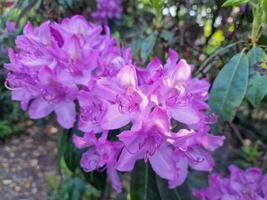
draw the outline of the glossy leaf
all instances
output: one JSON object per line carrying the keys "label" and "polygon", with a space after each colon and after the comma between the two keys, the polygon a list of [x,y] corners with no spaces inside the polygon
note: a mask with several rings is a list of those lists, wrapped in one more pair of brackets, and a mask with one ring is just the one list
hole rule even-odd
{"label": "glossy leaf", "polygon": [[133,200],[161,200],[158,190],[154,172],[153,171],[151,167],[148,163],[146,164],[142,161],[138,161],[140,162],[137,162],[135,167],[131,175],[130,192],[130,199]]}
{"label": "glossy leaf", "polygon": [[58,161],[59,167],[63,167],[62,166],[62,158],[65,164],[63,166],[66,165],[65,167],[66,167],[72,172],[74,172],[77,167],[78,169],[81,152],[81,151],[74,147],[72,140],[73,129],[68,129],[70,130],[63,130],[60,132],[60,136],[58,146],[58,153],[57,158],[58,156]]}
{"label": "glossy leaf", "polygon": [[161,199],[164,200],[191,200],[193,199],[192,194],[188,186],[187,182],[186,182],[182,185],[174,189],[170,189],[169,190],[167,181],[162,179],[158,176],[156,176],[156,180],[157,184]]}
{"label": "glossy leaf", "polygon": [[142,161],[138,161],[131,175],[130,194],[130,199],[133,200],[191,200],[193,199],[192,194],[187,184],[188,183],[185,183],[181,186],[178,187],[174,189],[169,189],[168,187],[168,183],[166,180],[162,179],[158,176],[155,173],[152,169],[149,163],[146,164]]}
{"label": "glossy leaf", "polygon": [[90,173],[83,172],[83,177],[84,175],[85,180],[97,189],[102,192],[106,191],[105,190],[106,186],[107,175],[105,171],[101,172],[95,171],[94,172],[90,172]]}
{"label": "glossy leaf", "polygon": [[267,74],[261,74],[260,71],[267,71],[266,69],[260,69],[260,65],[262,61],[267,61],[267,56],[265,52],[259,47],[255,47],[248,52],[248,57],[250,65],[250,75],[249,84],[246,96],[247,100],[254,106],[259,106],[259,105],[261,101],[267,93]]}
{"label": "glossy leaf", "polygon": [[211,91],[209,100],[209,104],[214,112],[220,116],[222,120],[232,121],[235,115],[236,110],[240,105],[242,101],[245,96],[248,84],[249,65],[247,56],[243,53],[239,53],[232,58],[223,68],[219,73],[213,84]]}
{"label": "glossy leaf", "polygon": [[224,7],[233,6],[240,6],[241,5],[249,2],[249,0],[228,0],[224,2],[222,6]]}

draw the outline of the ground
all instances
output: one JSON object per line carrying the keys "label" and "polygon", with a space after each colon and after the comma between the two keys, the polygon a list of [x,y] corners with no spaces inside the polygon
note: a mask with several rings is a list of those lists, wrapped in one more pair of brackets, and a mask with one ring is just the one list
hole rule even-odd
{"label": "ground", "polygon": [[48,200],[48,195],[49,187],[47,183],[47,176],[57,176],[56,156],[57,150],[56,151],[58,130],[53,126],[47,126],[41,129],[33,125],[32,122],[28,122],[26,133],[22,133],[14,136],[0,143],[0,200]]}

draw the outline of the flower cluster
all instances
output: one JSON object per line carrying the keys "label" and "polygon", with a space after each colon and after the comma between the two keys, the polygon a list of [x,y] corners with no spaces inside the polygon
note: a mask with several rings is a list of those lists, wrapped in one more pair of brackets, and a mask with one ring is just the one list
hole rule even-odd
{"label": "flower cluster", "polygon": [[264,175],[262,171],[258,168],[254,167],[249,168],[244,171],[240,169],[236,166],[233,165],[229,167],[230,174],[230,178],[225,178],[218,174],[212,174],[209,178],[209,186],[204,189],[194,191],[194,195],[201,200],[267,200],[267,191],[266,187],[267,181],[267,175]]}
{"label": "flower cluster", "polygon": [[125,64],[131,61],[128,50],[124,51],[117,47],[115,39],[110,34],[108,27],[103,28],[97,25],[88,23],[82,16],[75,16],[71,18],[63,20],[61,24],[49,22],[49,21],[42,23],[39,27],[33,28],[30,22],[23,29],[24,34],[17,37],[16,42],[17,52],[9,48],[9,56],[11,63],[4,65],[10,72],[7,78],[7,85],[12,89],[12,100],[21,101],[21,106],[23,110],[28,110],[31,118],[36,119],[44,117],[54,111],[57,116],[57,120],[63,128],[72,128],[76,117],[75,106],[74,102],[79,92],[80,88],[87,87],[90,81],[99,76],[111,76],[116,73]]}
{"label": "flower cluster", "polygon": [[108,19],[117,18],[117,19],[121,18],[122,12],[122,0],[97,0],[97,9],[96,11],[92,13],[92,17],[97,21],[100,23],[105,24],[107,24]]}
{"label": "flower cluster", "polygon": [[[210,134],[209,125],[216,122],[216,117],[209,113],[209,108],[207,104],[209,85],[207,81],[191,77],[192,67],[173,50],[169,50],[167,62],[163,65],[158,58],[153,59],[146,68],[139,68],[132,61],[130,50],[118,48],[114,39],[110,35],[108,28],[88,23],[80,16],[75,16],[69,19],[65,19],[62,23],[45,22],[34,29],[29,22],[24,29],[24,34],[15,39],[17,50],[8,50],[11,63],[4,65],[10,72],[7,78],[7,85],[12,91],[12,99],[21,102],[22,109],[28,110],[30,117],[35,119],[44,117],[53,112],[57,114],[57,120],[61,126],[67,129],[73,127],[77,116],[78,116],[77,128],[86,133],[82,136],[73,135],[73,142],[77,148],[84,149],[80,164],[85,172],[107,169],[108,176],[115,190],[120,192],[121,186],[117,171],[123,172],[132,170],[137,160],[143,160],[150,163],[154,171],[162,178],[168,180],[170,189],[183,183],[187,176],[189,167],[196,170],[205,171],[211,171],[214,163],[210,153],[223,144],[224,136],[214,136]],[[121,129],[125,130],[114,136],[113,130]]]}

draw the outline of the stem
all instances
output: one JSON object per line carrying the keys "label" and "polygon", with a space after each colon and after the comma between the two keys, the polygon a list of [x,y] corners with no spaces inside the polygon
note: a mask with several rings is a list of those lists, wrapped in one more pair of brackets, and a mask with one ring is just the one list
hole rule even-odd
{"label": "stem", "polygon": [[260,34],[261,25],[262,15],[263,14],[262,11],[260,0],[257,5],[253,10],[253,18],[254,16],[253,20],[252,27],[251,37],[253,46],[255,46]]}
{"label": "stem", "polygon": [[252,7],[252,9],[256,8],[257,4],[253,3],[255,2],[249,1],[248,0],[248,4]]}

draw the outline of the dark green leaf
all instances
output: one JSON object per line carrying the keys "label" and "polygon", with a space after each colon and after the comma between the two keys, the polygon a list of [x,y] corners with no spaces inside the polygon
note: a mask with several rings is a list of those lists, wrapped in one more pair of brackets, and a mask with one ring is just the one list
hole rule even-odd
{"label": "dark green leaf", "polygon": [[223,68],[219,73],[216,79],[213,84],[211,91],[209,100],[209,104],[214,112],[220,116],[222,120],[232,121],[235,115],[236,110],[240,105],[246,93],[248,83],[249,65],[247,56],[243,53],[239,53],[232,58]]}
{"label": "dark green leaf", "polygon": [[143,40],[143,42],[141,46],[141,57],[143,61],[146,61],[148,57],[151,53],[154,47],[157,37],[157,32],[154,32],[152,33],[147,37]]}
{"label": "dark green leaf", "polygon": [[71,130],[67,131],[62,131],[61,136],[60,134],[60,139],[58,147],[58,160],[59,164],[61,162],[61,158],[64,158],[64,160],[66,164],[70,171],[74,172],[77,167],[79,166],[79,162],[80,156],[78,151],[74,146],[71,139],[72,135],[72,134]]}
{"label": "dark green leaf", "polygon": [[156,180],[157,184],[161,199],[164,200],[191,200],[193,199],[192,194],[188,186],[187,182],[186,182],[182,185],[174,189],[170,189],[169,190],[167,181],[162,179],[158,176],[156,176]]}
{"label": "dark green leaf", "polygon": [[249,2],[249,0],[227,0],[227,2],[226,0],[222,6],[224,7],[233,6],[240,6],[241,5]]}
{"label": "dark green leaf", "polygon": [[254,106],[259,106],[259,105],[261,101],[267,93],[267,76],[265,75],[261,75],[257,70],[256,72],[256,67],[260,67],[255,65],[259,65],[261,61],[262,62],[267,60],[267,56],[263,50],[259,47],[255,47],[249,51],[247,55],[248,55],[250,66],[250,76],[248,88],[246,96],[247,100]]}
{"label": "dark green leaf", "polygon": [[172,31],[164,30],[163,30],[160,36],[162,37],[160,38],[162,38],[167,41],[169,42],[167,43],[172,43],[174,39],[174,33]]}
{"label": "dark green leaf", "polygon": [[85,180],[97,189],[102,192],[104,192],[106,185],[106,178],[107,180],[106,172],[101,172],[93,171],[95,172],[91,172],[89,173],[83,172],[83,173]]}
{"label": "dark green leaf", "polygon": [[7,121],[0,121],[0,139],[4,139],[6,137],[10,136],[12,133],[13,132],[10,126]]}
{"label": "dark green leaf", "polygon": [[72,185],[72,189],[71,198],[69,199],[74,200],[80,200],[83,195],[83,194],[85,190],[85,182],[80,179],[76,177],[73,180]]}
{"label": "dark green leaf", "polygon": [[155,179],[155,175],[151,167],[148,163],[146,164],[142,161],[138,161],[140,162],[137,162],[135,167],[131,175],[130,192],[130,199],[133,200],[161,200],[160,195],[158,191],[157,184]]}

